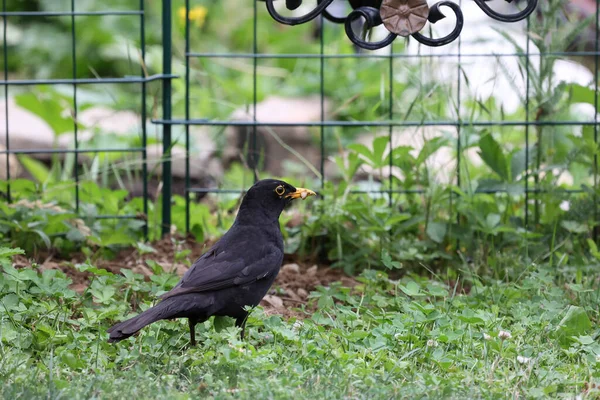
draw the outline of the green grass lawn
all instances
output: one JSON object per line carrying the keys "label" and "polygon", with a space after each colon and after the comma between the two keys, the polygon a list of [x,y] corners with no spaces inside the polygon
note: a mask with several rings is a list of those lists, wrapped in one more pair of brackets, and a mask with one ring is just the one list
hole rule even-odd
{"label": "green grass lawn", "polygon": [[[138,336],[116,344],[107,343],[106,328],[130,314],[132,303],[143,309],[150,305],[154,295],[171,287],[178,278],[168,274],[154,275],[149,282],[128,271],[123,277],[85,265],[73,266],[94,274],[89,289],[80,295],[67,288],[71,281],[60,272],[51,270],[40,273],[30,269],[13,269],[5,256],[0,281],[0,397],[5,399],[58,398],[66,399],[91,398],[118,399],[144,398],[181,399],[204,397],[257,399],[276,398],[312,399],[319,398],[561,398],[598,398],[600,392],[591,385],[600,383],[599,304],[598,273],[590,271],[561,271],[543,266],[528,266],[514,283],[473,278],[448,287],[445,278],[405,277],[396,282],[384,273],[368,269],[357,278],[360,284],[352,289],[334,284],[311,293],[306,320],[284,319],[276,315],[267,316],[260,307],[253,312],[248,322],[247,340],[243,343],[230,320],[209,321],[198,326],[200,346],[188,348],[187,320],[163,321],[149,326]],[[564,276],[580,277],[574,282]]]}

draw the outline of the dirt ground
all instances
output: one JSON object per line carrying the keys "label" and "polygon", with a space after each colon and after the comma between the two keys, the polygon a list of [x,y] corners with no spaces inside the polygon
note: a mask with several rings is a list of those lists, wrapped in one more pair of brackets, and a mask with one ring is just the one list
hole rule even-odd
{"label": "dirt ground", "polygon": [[[327,286],[333,282],[341,282],[343,286],[354,287],[358,282],[341,271],[324,266],[303,263],[286,256],[280,272],[274,284],[261,303],[266,313],[301,318],[308,316],[299,309],[305,304],[308,311],[312,308],[308,303],[308,294],[319,286]],[[186,260],[192,263],[209,248],[211,244],[199,244],[190,238],[180,238],[167,237],[150,244],[156,251],[143,254],[139,253],[137,249],[129,249],[119,252],[115,258],[111,260],[101,258],[93,262],[95,267],[105,269],[113,273],[120,273],[121,269],[126,268],[143,275],[148,279],[153,273],[146,261],[153,260],[163,267],[167,271],[173,271],[182,276],[187,270]],[[38,263],[40,269],[57,269],[62,271],[70,277],[73,282],[71,288],[80,293],[84,291],[89,281],[90,274],[85,272],[79,272],[72,265],[84,262],[86,258],[84,254],[78,253],[73,255],[67,260],[58,258],[52,255],[41,256],[36,260],[32,260],[22,256],[15,256],[14,261],[15,268],[22,268],[31,267],[33,261]],[[176,261],[176,255],[188,250],[189,254]]]}

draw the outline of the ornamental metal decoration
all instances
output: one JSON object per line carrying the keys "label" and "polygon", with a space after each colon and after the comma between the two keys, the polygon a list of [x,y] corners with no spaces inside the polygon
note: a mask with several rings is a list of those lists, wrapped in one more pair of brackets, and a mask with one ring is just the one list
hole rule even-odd
{"label": "ornamental metal decoration", "polygon": [[[370,50],[376,50],[387,46],[393,42],[397,36],[411,36],[419,42],[427,46],[436,47],[449,44],[458,38],[464,25],[464,17],[459,5],[451,1],[442,0],[429,7],[427,0],[348,0],[352,8],[352,12],[346,17],[339,17],[331,14],[326,10],[335,0],[317,0],[317,6],[305,15],[298,17],[286,17],[282,15],[275,9],[274,0],[261,0],[266,2],[266,7],[271,17],[282,24],[291,25],[303,24],[312,20],[322,14],[324,18],[332,22],[345,24],[345,31],[350,40],[359,47]],[[487,4],[490,0],[473,0],[485,14],[498,21],[510,23],[520,21],[532,14],[537,5],[537,0],[525,0],[527,4],[521,11],[511,14],[498,13]],[[430,38],[420,33],[427,21],[433,24],[447,17],[441,12],[441,7],[447,7],[454,13],[456,20],[454,29],[444,37],[438,38]],[[363,18],[363,32],[382,24],[390,32],[384,39],[376,42],[367,41],[356,34],[352,26],[354,22]],[[302,5],[303,0],[286,0],[286,8],[293,11]],[[510,4],[514,0],[504,0]]]}

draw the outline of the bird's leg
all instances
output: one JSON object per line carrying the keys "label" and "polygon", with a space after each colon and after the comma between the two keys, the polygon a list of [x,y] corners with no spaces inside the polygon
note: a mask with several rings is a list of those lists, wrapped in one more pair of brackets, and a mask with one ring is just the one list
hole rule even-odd
{"label": "bird's leg", "polygon": [[236,327],[240,327],[241,328],[240,337],[242,341],[244,340],[245,336],[245,328],[246,322],[248,315],[248,313],[242,317],[240,317],[236,319],[236,324],[235,322]]}
{"label": "bird's leg", "polygon": [[195,327],[198,321],[198,320],[193,318],[189,318],[188,320],[189,324],[190,336],[190,343],[191,347],[195,347],[196,346],[195,331]]}

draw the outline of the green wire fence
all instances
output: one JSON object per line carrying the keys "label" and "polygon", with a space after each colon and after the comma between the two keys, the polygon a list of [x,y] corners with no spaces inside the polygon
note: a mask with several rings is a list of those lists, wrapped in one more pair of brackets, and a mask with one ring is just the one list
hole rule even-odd
{"label": "green wire fence", "polygon": [[[257,129],[263,127],[273,128],[299,126],[316,128],[318,132],[320,162],[318,168],[322,188],[326,183],[325,162],[328,156],[326,146],[332,128],[382,128],[387,130],[391,150],[394,128],[427,127],[453,127],[456,131],[456,185],[460,188],[463,183],[463,143],[461,139],[464,129],[516,127],[524,129],[525,153],[525,165],[530,165],[533,154],[530,150],[541,137],[534,137],[533,129],[550,126],[592,127],[594,143],[598,144],[598,118],[596,112],[592,120],[558,120],[535,118],[537,110],[531,109],[531,78],[534,58],[586,57],[593,60],[595,96],[593,107],[598,110],[598,91],[599,45],[598,34],[599,4],[595,3],[595,12],[593,49],[576,49],[572,51],[550,51],[531,52],[530,39],[522,50],[508,53],[473,54],[461,51],[462,37],[457,37],[458,51],[425,54],[406,52],[399,40],[389,46],[389,51],[385,54],[361,51],[338,53],[327,51],[327,31],[331,26],[323,15],[318,16],[319,27],[315,40],[318,44],[318,52],[286,54],[265,52],[261,47],[259,16],[267,13],[264,2],[253,1],[252,40],[251,52],[235,53],[193,51],[190,12],[195,2],[191,0],[183,0],[182,6],[185,10],[184,53],[184,76],[173,75],[174,27],[173,3],[169,0],[163,0],[160,18],[162,26],[152,26],[153,30],[162,29],[162,72],[149,76],[144,68],[147,56],[147,2],[140,0],[136,9],[129,10],[79,11],[75,0],[70,0],[70,8],[63,11],[7,11],[8,0],[2,0],[3,40],[3,80],[5,107],[5,149],[1,154],[70,153],[74,154],[75,206],[79,213],[79,157],[82,153],[127,152],[141,154],[144,212],[148,213],[148,188],[149,174],[146,161],[148,140],[146,121],[149,115],[147,86],[154,81],[160,81],[162,86],[161,117],[153,113],[152,123],[162,128],[162,233],[168,233],[171,225],[172,173],[171,150],[173,146],[173,126],[184,126],[186,147],[185,174],[186,228],[190,231],[190,213],[192,197],[196,194],[239,192],[235,190],[192,185],[190,169],[190,126],[217,127],[239,126],[248,130],[247,166],[252,169],[258,165],[260,154]],[[31,149],[10,149],[9,114],[8,102],[12,86],[72,85],[74,145],[72,149],[41,150]],[[134,148],[106,148],[83,149],[79,147],[78,126],[78,87],[89,84],[98,85],[138,85],[141,89],[141,146]],[[60,43],[71,48],[72,62],[70,75],[60,79],[13,79],[9,77],[10,54],[7,39],[7,21],[14,17],[39,18],[71,18],[71,43]],[[136,19],[139,25],[140,75],[109,78],[78,78],[76,27],[81,16],[121,16]],[[264,60],[313,60],[318,63],[317,85],[320,102],[320,120],[295,123],[282,123],[257,120],[259,66]],[[524,101],[525,119],[472,120],[461,115],[462,95],[468,79],[462,68],[463,63],[474,58],[488,58],[492,59],[515,58],[524,60],[525,97]],[[327,119],[325,106],[328,81],[326,72],[336,60],[379,60],[387,63],[387,111],[385,119],[375,120]],[[422,118],[417,120],[402,118],[395,109],[394,98],[398,88],[394,78],[399,63],[428,58],[451,59],[456,62],[456,96],[453,100],[458,111],[454,118],[439,120]],[[220,120],[202,117],[203,110],[194,109],[193,117],[191,96],[193,83],[191,76],[191,63],[196,60],[208,63],[219,59],[251,60],[253,89],[252,100],[249,105],[251,121]],[[532,222],[531,206],[537,207],[537,195],[549,191],[537,184],[537,175],[532,183],[530,168],[526,168],[523,180],[525,200],[525,228]],[[386,194],[392,203],[392,197],[397,194],[420,194],[426,189],[397,187],[390,172],[386,187],[378,190],[354,190],[357,194],[375,192]],[[184,115],[175,115],[173,103],[173,82],[183,80]],[[594,193],[598,192],[598,159],[594,155],[593,172]],[[4,165],[8,173],[6,198],[11,201],[9,156]],[[135,215],[103,215],[99,218],[140,218]],[[583,193],[584,188],[560,189],[563,193]],[[505,189],[481,189],[480,193],[497,193]],[[598,221],[598,201],[594,201],[594,219]],[[528,17],[527,29],[532,18],[538,18],[535,13]],[[389,167],[391,171],[393,157],[389,157]]]}

